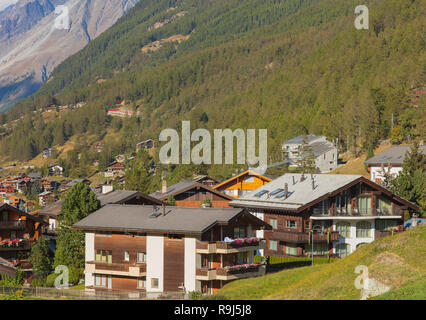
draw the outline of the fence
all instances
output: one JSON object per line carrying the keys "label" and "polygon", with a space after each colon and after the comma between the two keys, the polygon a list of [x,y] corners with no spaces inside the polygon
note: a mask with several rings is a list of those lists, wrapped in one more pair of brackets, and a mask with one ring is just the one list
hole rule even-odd
{"label": "fence", "polygon": [[114,291],[98,291],[96,292],[92,291],[69,289],[61,289],[41,287],[12,287],[0,286],[0,295],[22,295],[24,297],[32,297],[61,300],[63,299],[86,300],[150,300],[154,299],[161,300],[179,300],[188,299],[188,295],[182,292],[170,292],[156,293],[136,292]]}
{"label": "fence", "polygon": [[[308,266],[312,265],[312,258],[308,257],[277,257],[271,256],[267,260],[267,266],[266,271],[267,273],[274,272],[286,269]],[[314,265],[331,263],[339,259],[332,257],[314,257]],[[260,256],[254,256],[254,262],[258,263],[262,262],[264,258]]]}

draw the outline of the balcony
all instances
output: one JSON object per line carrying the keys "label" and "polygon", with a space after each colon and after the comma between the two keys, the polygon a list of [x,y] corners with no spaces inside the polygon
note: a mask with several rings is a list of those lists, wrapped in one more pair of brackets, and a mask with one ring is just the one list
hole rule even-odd
{"label": "balcony", "polygon": [[86,263],[85,271],[89,273],[95,273],[99,274],[112,275],[134,277],[142,277],[146,276],[146,263],[137,264],[115,263],[109,263],[97,261],[90,261]]}
{"label": "balcony", "polygon": [[254,264],[248,264],[244,265],[238,265],[234,266],[222,267],[214,269],[202,268],[198,268],[196,271],[196,279],[199,280],[209,281],[210,280],[226,280],[224,281],[253,277],[260,276],[265,274],[266,268],[264,265]]}
{"label": "balcony", "polygon": [[17,221],[0,221],[0,230],[5,230],[3,229],[10,230],[25,230],[26,223],[24,222],[26,221],[21,221],[15,220]]}
{"label": "balcony", "polygon": [[20,239],[18,240],[6,240],[0,241],[0,251],[13,251],[30,250],[34,241],[32,240],[26,240]]}
{"label": "balcony", "polygon": [[[307,233],[278,230],[269,230],[265,231],[265,235],[268,239],[287,242],[292,243],[309,243],[309,234]],[[319,242],[331,242],[339,240],[339,233],[336,231],[330,231],[328,235],[326,231],[324,234],[320,233],[314,233],[314,242],[318,243]]]}
{"label": "balcony", "polygon": [[[205,241],[197,241],[197,245],[196,249],[197,253],[206,254],[214,253],[223,254],[227,254],[234,253],[251,251],[263,249],[265,248],[265,240],[261,240],[256,238],[247,238],[245,241],[242,239],[234,239],[234,242],[229,242],[219,241],[210,243]],[[252,239],[248,241],[247,239]]]}

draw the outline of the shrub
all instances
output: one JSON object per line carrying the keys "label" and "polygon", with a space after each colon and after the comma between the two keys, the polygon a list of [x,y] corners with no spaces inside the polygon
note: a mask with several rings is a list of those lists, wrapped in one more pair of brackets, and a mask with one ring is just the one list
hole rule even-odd
{"label": "shrub", "polygon": [[31,283],[31,287],[42,287],[46,286],[46,277],[36,277],[32,279]]}
{"label": "shrub", "polygon": [[199,291],[190,291],[189,294],[190,299],[193,300],[200,300],[202,297],[202,293]]}
{"label": "shrub", "polygon": [[48,287],[53,287],[56,285],[54,284],[56,277],[59,275],[57,274],[53,273],[46,277],[45,285]]}

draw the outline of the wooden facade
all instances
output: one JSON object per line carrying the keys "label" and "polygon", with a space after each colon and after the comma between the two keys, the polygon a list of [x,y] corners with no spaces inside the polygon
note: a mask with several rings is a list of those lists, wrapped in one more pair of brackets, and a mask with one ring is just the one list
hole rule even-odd
{"label": "wooden facade", "polygon": [[[398,232],[403,230],[403,216],[405,210],[419,210],[415,205],[393,194],[389,191],[363,177],[346,186],[313,201],[296,210],[286,210],[282,208],[274,207],[267,208],[263,207],[250,206],[250,211],[257,215],[261,214],[265,222],[273,226],[273,230],[263,233],[266,240],[265,256],[305,256],[311,253],[312,238],[315,245],[314,254],[321,255],[334,255],[338,254],[336,247],[340,244],[358,243],[356,238],[369,238],[364,241],[369,241]],[[348,229],[355,228],[351,234],[345,235],[341,229],[339,230],[340,225]],[[364,232],[357,230],[362,227],[369,229]],[[351,247],[351,251],[356,249]]]}
{"label": "wooden facade", "polygon": [[25,213],[16,208],[6,204],[3,204],[0,208],[0,257],[15,264],[19,264],[22,260],[26,260],[31,250],[32,244],[41,236],[44,226],[47,225],[43,220]]}

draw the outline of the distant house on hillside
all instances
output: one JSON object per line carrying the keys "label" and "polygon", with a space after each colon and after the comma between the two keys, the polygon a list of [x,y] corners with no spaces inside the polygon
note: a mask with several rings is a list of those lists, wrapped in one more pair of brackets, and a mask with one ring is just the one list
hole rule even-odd
{"label": "distant house on hillside", "polygon": [[143,141],[136,144],[136,152],[142,149],[150,149],[154,148],[155,144],[154,145],[154,140],[150,139]]}
{"label": "distant house on hillside", "polygon": [[193,180],[197,182],[207,186],[211,188],[217,184],[219,183],[219,181],[206,175],[196,175]]}
{"label": "distant house on hillside", "polygon": [[51,148],[46,148],[42,150],[42,156],[43,158],[47,158],[51,156]]}
{"label": "distant house on hillside", "polygon": [[112,173],[123,172],[125,168],[124,164],[116,161],[115,161],[111,163],[107,166],[107,171]]}
{"label": "distant house on hillside", "polygon": [[302,135],[283,142],[282,150],[285,156],[289,161],[291,166],[297,166],[297,162],[301,160],[301,150],[305,143],[312,152],[315,159],[315,167],[321,172],[329,172],[337,168],[338,151],[336,146],[331,142],[329,142],[325,136],[317,136],[311,134],[307,135]]}
{"label": "distant house on hillside", "polygon": [[56,164],[55,165],[49,166],[48,171],[49,169],[49,175],[54,176],[62,176],[63,174],[64,169],[63,167]]}
{"label": "distant house on hillside", "polygon": [[[370,180],[380,184],[384,178],[384,174],[386,173],[391,175],[391,177],[396,177],[402,169],[403,162],[408,151],[410,151],[410,146],[405,145],[403,146],[394,146],[380,153],[369,159],[364,162],[368,167],[368,170],[370,174]],[[426,145],[418,146],[422,152],[426,155]]]}

